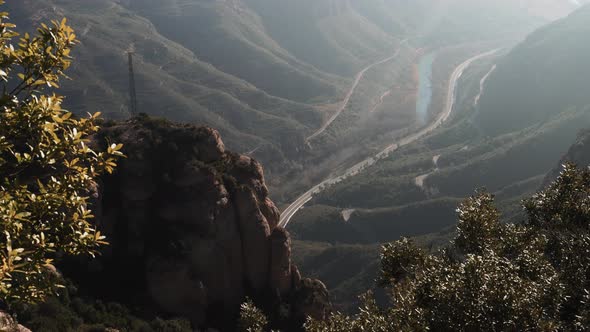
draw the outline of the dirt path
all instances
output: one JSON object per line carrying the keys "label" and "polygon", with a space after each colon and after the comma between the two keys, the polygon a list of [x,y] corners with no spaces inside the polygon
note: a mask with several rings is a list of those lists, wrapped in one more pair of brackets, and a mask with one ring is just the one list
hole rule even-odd
{"label": "dirt path", "polygon": [[437,155],[432,158],[432,161],[435,167],[435,169],[431,172],[418,176],[415,179],[415,184],[422,189],[424,189],[424,181],[431,175],[439,171],[438,162],[438,161],[441,156],[442,155]]}

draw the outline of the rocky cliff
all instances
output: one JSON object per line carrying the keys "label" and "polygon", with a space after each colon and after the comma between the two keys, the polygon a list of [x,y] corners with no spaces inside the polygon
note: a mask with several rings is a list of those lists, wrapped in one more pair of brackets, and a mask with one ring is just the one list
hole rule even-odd
{"label": "rocky cliff", "polygon": [[104,178],[93,192],[94,210],[99,226],[110,243],[97,260],[79,260],[66,263],[62,269],[92,295],[121,302],[143,311],[187,317],[197,326],[233,330],[240,305],[247,296],[266,311],[275,325],[282,328],[296,326],[308,315],[320,318],[329,310],[328,292],[321,282],[302,278],[291,260],[290,238],[287,231],[277,226],[280,216],[279,211],[269,197],[261,165],[252,158],[227,151],[217,132],[209,128],[174,124],[161,120],[139,117],[123,123],[106,125],[94,141],[123,143],[125,156],[114,175]]}

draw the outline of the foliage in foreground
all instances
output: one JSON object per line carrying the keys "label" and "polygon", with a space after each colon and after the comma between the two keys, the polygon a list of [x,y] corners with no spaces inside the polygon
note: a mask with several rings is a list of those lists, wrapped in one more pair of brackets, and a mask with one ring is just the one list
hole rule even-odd
{"label": "foliage in foreground", "polygon": [[53,22],[51,26],[42,25],[34,36],[26,34],[21,38],[12,30],[15,26],[7,21],[8,13],[2,12],[0,16],[0,77],[2,88],[0,99],[0,304],[7,305],[41,301],[47,296],[54,293],[58,285],[53,259],[59,255],[93,254],[100,245],[105,243],[102,236],[91,223],[92,215],[88,205],[90,190],[95,184],[93,179],[104,172],[111,172],[115,166],[115,158],[121,155],[119,145],[111,145],[106,152],[97,153],[88,148],[88,136],[99,130],[95,123],[98,114],[82,119],[77,119],[69,112],[61,108],[63,98],[52,92],[44,95],[44,89],[58,89],[58,82],[71,63],[70,51],[77,42],[75,34],[65,21]]}
{"label": "foliage in foreground", "polygon": [[69,283],[66,288],[60,289],[58,297],[50,297],[40,304],[26,306],[16,312],[19,323],[36,332],[73,331],[80,332],[117,331],[140,332],[193,332],[189,321],[181,319],[170,319],[139,317],[131,310],[121,304],[86,298],[79,296],[76,287]]}
{"label": "foliage in foreground", "polygon": [[238,331],[243,332],[264,332],[268,325],[268,321],[264,313],[254,305],[251,299],[247,299],[240,307],[240,317],[238,323]]}
{"label": "foliage in foreground", "polygon": [[567,164],[560,176],[550,187],[522,202],[528,219],[518,225],[501,223],[491,195],[481,192],[466,200],[458,209],[459,219],[456,238],[449,247],[433,255],[426,253],[406,238],[383,247],[381,272],[378,283],[390,290],[391,302],[387,308],[378,308],[371,296],[365,296],[360,313],[352,317],[337,313],[325,322],[309,320],[306,325],[307,331],[425,331],[462,331],[587,330],[590,326],[590,228],[590,171]]}
{"label": "foliage in foreground", "polygon": [[584,331],[590,329],[590,220],[590,170],[578,170],[574,165],[567,164],[558,179],[545,190],[524,201],[523,205],[527,218],[522,224],[502,224],[491,194],[480,192],[463,202],[458,209],[459,219],[456,238],[449,247],[431,255],[414,245],[411,240],[405,239],[386,245],[382,249],[379,285],[389,290],[391,302],[385,307],[378,305],[370,293],[361,296],[362,306],[359,313],[353,316],[335,313],[326,321],[308,320],[305,327],[308,332],[414,331]]}

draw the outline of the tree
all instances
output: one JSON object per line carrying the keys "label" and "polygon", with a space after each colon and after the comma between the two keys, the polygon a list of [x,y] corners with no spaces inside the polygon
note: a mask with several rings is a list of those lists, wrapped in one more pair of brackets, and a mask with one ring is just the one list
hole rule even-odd
{"label": "tree", "polygon": [[502,224],[490,193],[479,192],[460,205],[456,239],[446,248],[434,254],[428,254],[414,245],[411,240],[405,239],[384,246],[381,259],[382,263],[379,284],[390,289],[391,303],[385,308],[380,308],[369,295],[364,297],[360,313],[352,317],[337,313],[326,321],[309,320],[306,325],[308,332],[351,331],[514,331],[527,330],[554,331],[558,330],[583,331],[590,329],[590,216],[590,170],[578,170],[574,165],[567,164],[558,179],[545,190],[524,201],[526,219],[520,224]]}
{"label": "tree", "polygon": [[0,16],[0,76],[2,87],[0,98],[0,303],[7,305],[41,301],[59,287],[53,262],[55,258],[61,255],[95,254],[98,247],[105,243],[104,238],[92,223],[92,215],[89,205],[89,196],[96,177],[104,172],[110,173],[116,165],[114,160],[123,154],[119,151],[122,145],[112,144],[103,152],[96,152],[89,148],[89,136],[98,130],[96,123],[99,113],[79,119],[60,107],[64,98],[52,92],[43,93],[46,89],[57,90],[60,78],[65,76],[64,72],[71,64],[70,51],[77,42],[75,34],[64,19],[60,22],[55,21],[49,26],[42,24],[34,36],[26,34],[21,38],[13,29],[15,25],[8,22],[8,13],[2,12]]}
{"label": "tree", "polygon": [[243,303],[240,308],[240,314],[237,331],[242,332],[265,332],[268,325],[268,320],[263,312],[255,306],[251,299],[246,299],[246,302]]}

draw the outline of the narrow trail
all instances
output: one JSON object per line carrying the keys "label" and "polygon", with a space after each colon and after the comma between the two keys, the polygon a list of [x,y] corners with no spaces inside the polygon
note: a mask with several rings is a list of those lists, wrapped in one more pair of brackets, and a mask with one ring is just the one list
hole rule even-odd
{"label": "narrow trail", "polygon": [[392,90],[389,90],[385,92],[380,96],[379,102],[368,112],[371,113],[372,113],[378,109],[383,103],[385,98],[391,94],[392,92]]}
{"label": "narrow trail", "polygon": [[366,72],[376,66],[383,64],[392,60],[398,56],[402,49],[402,46],[407,43],[408,39],[406,39],[400,42],[398,50],[392,56],[369,65],[359,72],[356,76],[352,86],[345,97],[340,106],[337,110],[318,130],[308,137],[306,139],[306,143],[308,143],[315,138],[322,134],[338,117],[341,113],[345,110],[349,103],[351,98],[355,91],[358,85],[364,76]]}
{"label": "narrow trail", "polygon": [[358,174],[366,168],[372,166],[380,160],[387,157],[392,153],[401,147],[414,142],[430,133],[444,123],[450,116],[454,107],[457,87],[460,78],[464,72],[474,61],[497,53],[500,49],[497,49],[482,53],[468,59],[455,68],[450,77],[445,106],[444,110],[440,114],[432,123],[414,133],[400,139],[397,142],[390,145],[373,157],[370,157],[358,163],[346,170],[340,175],[333,175],[311,188],[300,196],[282,212],[279,226],[286,228],[294,215],[308,202],[317,194],[323,191],[328,187]]}
{"label": "narrow trail", "polygon": [[432,158],[432,161],[435,167],[433,171],[430,172],[416,177],[415,180],[415,184],[422,189],[424,189],[424,181],[431,175],[439,171],[438,162],[438,161],[441,156],[442,155],[437,155]]}

